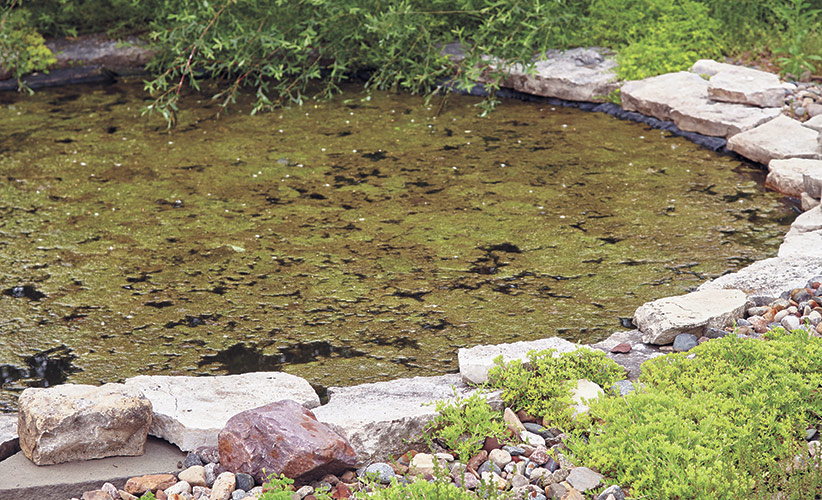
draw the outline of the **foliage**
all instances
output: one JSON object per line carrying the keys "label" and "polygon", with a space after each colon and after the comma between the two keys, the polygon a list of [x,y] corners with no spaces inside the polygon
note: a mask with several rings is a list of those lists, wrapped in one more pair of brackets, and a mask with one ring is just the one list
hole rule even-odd
{"label": "foliage", "polygon": [[141,500],[156,500],[156,498],[154,494],[149,490],[139,497],[140,499]]}
{"label": "foliage", "polygon": [[517,410],[524,410],[533,415],[543,417],[549,422],[561,428],[570,428],[574,426],[572,403],[570,391],[573,383],[580,379],[587,379],[603,387],[607,388],[624,377],[624,370],[600,351],[589,349],[579,349],[571,352],[559,353],[553,348],[546,351],[532,351],[528,353],[528,367],[517,359],[505,365],[500,357],[495,360],[495,366],[489,371],[489,384],[493,387],[503,389],[502,398],[507,404]]}
{"label": "foliage", "polygon": [[24,75],[36,71],[43,71],[56,62],[55,57],[45,44],[43,37],[29,25],[27,12],[15,8],[17,1],[11,3],[5,8],[0,10],[0,68],[10,68],[13,76],[18,80],[20,88],[26,88],[21,80]]}
{"label": "foliage", "polygon": [[[450,482],[450,478],[445,475],[429,482],[420,478],[408,484],[393,483],[390,487],[373,491],[357,493],[357,498],[372,500],[476,500],[478,495],[471,491],[458,487]],[[490,500],[496,500],[509,497],[482,483],[478,490],[479,498],[484,498]]]}
{"label": "foliage", "polygon": [[483,447],[485,437],[502,438],[506,436],[506,428],[499,413],[493,410],[480,392],[476,392],[467,398],[457,396],[452,400],[440,400],[435,403],[437,414],[435,418],[428,426],[426,430],[432,437],[440,439],[448,448],[456,453],[461,461],[466,461],[477,453]]}
{"label": "foliage", "polygon": [[785,34],[785,43],[776,49],[777,54],[785,54],[777,59],[782,69],[783,73],[791,76],[796,79],[802,79],[806,73],[813,73],[816,69],[813,63],[822,61],[822,56],[806,52],[808,39],[817,23],[822,9],[810,9],[811,3],[805,0],[788,0],[787,3],[773,5],[773,10],[776,15],[787,27]]}
{"label": "foliage", "polygon": [[790,474],[788,464],[805,447],[804,434],[809,423],[818,423],[822,413],[822,339],[815,338],[802,331],[788,333],[783,330],[772,333],[767,341],[730,336],[703,344],[687,352],[652,359],[643,365],[644,390],[619,398],[601,398],[591,405],[591,415],[596,423],[589,431],[588,440],[576,439],[569,443],[573,453],[589,466],[595,467],[621,484],[630,484],[637,495],[649,498],[685,498],[689,499],[746,498],[756,495],[769,498],[778,488],[787,493],[804,489],[805,499],[822,492],[822,473],[818,468]]}
{"label": "foliage", "polygon": [[[263,493],[258,500],[292,500],[293,486],[294,481],[282,474],[278,476],[273,474],[268,476],[268,481],[263,484]],[[312,494],[319,500],[331,500],[331,496],[327,492],[317,490]]]}
{"label": "foliage", "polygon": [[595,42],[618,49],[618,75],[622,80],[640,79],[664,73],[687,69],[699,58],[720,58],[722,54],[722,41],[717,34],[721,32],[721,25],[711,18],[707,7],[695,0],[593,0],[590,9],[590,21],[592,36]]}

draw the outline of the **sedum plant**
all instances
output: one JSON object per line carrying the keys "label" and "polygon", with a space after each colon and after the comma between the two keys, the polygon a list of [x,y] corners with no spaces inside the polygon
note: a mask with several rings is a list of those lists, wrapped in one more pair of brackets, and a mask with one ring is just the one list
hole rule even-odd
{"label": "sedum plant", "polygon": [[452,400],[440,400],[435,403],[437,415],[427,428],[427,433],[432,437],[441,440],[448,448],[456,453],[460,460],[465,462],[478,452],[482,447],[486,437],[502,438],[507,436],[506,429],[499,412],[491,408],[482,393],[476,392],[467,398],[456,397]]}

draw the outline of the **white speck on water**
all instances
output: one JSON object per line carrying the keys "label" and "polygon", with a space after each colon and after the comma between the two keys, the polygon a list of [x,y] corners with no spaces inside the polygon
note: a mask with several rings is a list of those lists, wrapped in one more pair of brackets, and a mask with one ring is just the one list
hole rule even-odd
{"label": "white speck on water", "polygon": [[257,174],[253,174],[252,176],[253,178],[257,178],[259,176]]}
{"label": "white speck on water", "polygon": [[569,126],[566,124],[562,124],[562,128],[566,128]]}
{"label": "white speck on water", "polygon": [[641,139],[644,139],[645,137],[646,136],[642,135],[638,137]]}
{"label": "white speck on water", "polygon": [[560,219],[564,219],[567,217],[564,215],[560,215],[559,217]]}
{"label": "white speck on water", "polygon": [[499,166],[504,167],[507,165],[505,163],[500,163],[502,164]]}
{"label": "white speck on water", "polygon": [[99,213],[95,212],[94,215],[95,216],[99,216]]}
{"label": "white speck on water", "polygon": [[457,167],[455,166],[452,167],[453,170],[457,170]]}
{"label": "white speck on water", "polygon": [[[86,162],[80,162],[81,167],[82,166],[86,166],[87,165]],[[94,174],[90,174],[93,176],[94,176]]]}
{"label": "white speck on water", "polygon": [[258,175],[261,175],[262,173],[262,171],[258,171]]}
{"label": "white speck on water", "polygon": [[326,183],[325,186],[326,187],[330,187],[330,184]]}
{"label": "white speck on water", "polygon": [[365,218],[358,218],[358,221],[365,221]]}
{"label": "white speck on water", "polygon": [[126,137],[122,137],[121,139],[122,141],[126,141],[127,140]]}
{"label": "white speck on water", "polygon": [[324,152],[326,151],[326,148],[321,148],[321,151]]}
{"label": "white speck on water", "polygon": [[283,133],[283,129],[279,129],[279,133]]}
{"label": "white speck on water", "polygon": [[413,123],[414,123],[415,120],[414,119],[410,119],[410,122]]}
{"label": "white speck on water", "polygon": [[350,121],[348,120],[345,121],[346,124],[350,124]]}
{"label": "white speck on water", "polygon": [[352,150],[353,153],[357,153],[357,150],[355,149]]}
{"label": "white speck on water", "polygon": [[122,165],[119,163],[114,163],[115,166],[119,167]]}
{"label": "white speck on water", "polygon": [[169,146],[170,145],[173,145],[173,141],[168,141]]}

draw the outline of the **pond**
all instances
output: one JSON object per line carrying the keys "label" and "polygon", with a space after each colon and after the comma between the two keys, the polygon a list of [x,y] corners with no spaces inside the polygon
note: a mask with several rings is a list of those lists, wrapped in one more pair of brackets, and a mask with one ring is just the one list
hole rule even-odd
{"label": "pond", "polygon": [[177,129],[168,134],[163,122],[139,116],[146,97],[136,81],[106,86],[67,87],[27,96],[0,94],[0,261],[0,377],[0,409],[11,410],[21,388],[63,382],[102,383],[140,374],[210,374],[282,369],[323,387],[455,371],[458,347],[558,336],[582,342],[595,342],[624,327],[636,307],[649,300],[683,293],[708,279],[774,254],[794,214],[785,198],[762,189],[763,173],[745,161],[707,151],[671,134],[600,114],[542,104],[505,100],[489,118],[477,118],[476,97],[451,96],[446,103],[349,87],[337,98],[250,117],[243,97],[234,110],[213,121],[218,106],[195,95],[187,96]]}

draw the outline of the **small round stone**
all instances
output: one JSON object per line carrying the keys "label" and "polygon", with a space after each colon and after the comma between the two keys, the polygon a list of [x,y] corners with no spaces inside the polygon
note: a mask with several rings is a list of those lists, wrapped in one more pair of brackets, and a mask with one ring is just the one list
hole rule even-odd
{"label": "small round stone", "polygon": [[682,352],[690,350],[698,345],[698,340],[696,336],[691,334],[680,334],[675,337],[673,345],[673,350],[676,352]]}
{"label": "small round stone", "polygon": [[377,462],[369,465],[364,472],[366,476],[373,475],[376,479],[378,481],[383,484],[389,484],[396,475],[392,467],[386,463]]}
{"label": "small round stone", "polygon": [[184,461],[184,467],[187,468],[197,465],[200,466],[204,465],[201,458],[198,454],[194,452],[189,452]]}
{"label": "small round stone", "polygon": [[252,475],[244,473],[239,473],[235,475],[236,484],[236,488],[242,490],[248,491],[252,489],[255,485],[255,481]]}
{"label": "small round stone", "polygon": [[512,457],[507,451],[500,449],[495,449],[490,452],[488,458],[492,462],[501,469],[505,466],[512,461]]}

